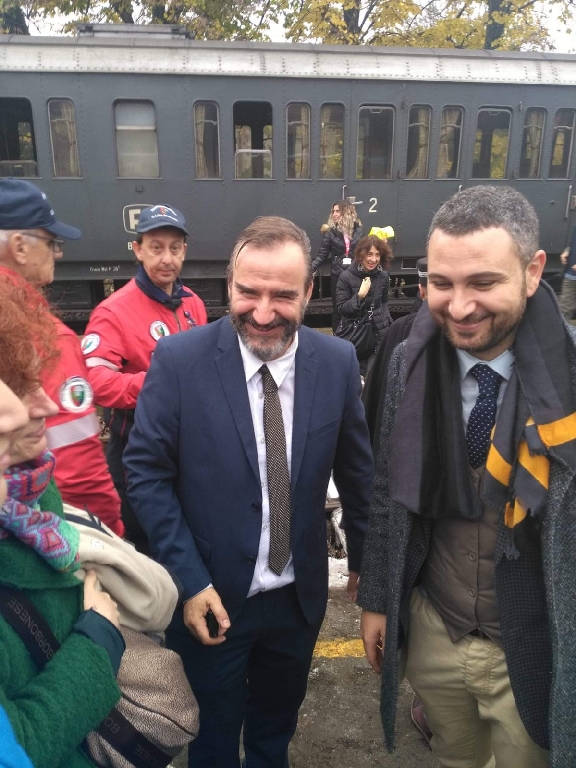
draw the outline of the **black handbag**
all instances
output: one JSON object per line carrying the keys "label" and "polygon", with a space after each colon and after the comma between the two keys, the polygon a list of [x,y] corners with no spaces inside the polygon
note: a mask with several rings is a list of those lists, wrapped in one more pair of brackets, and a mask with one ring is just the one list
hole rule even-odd
{"label": "black handbag", "polygon": [[360,319],[342,318],[335,332],[336,337],[345,339],[353,344],[356,350],[356,354],[359,361],[370,357],[375,351],[377,341],[372,324],[372,311]]}

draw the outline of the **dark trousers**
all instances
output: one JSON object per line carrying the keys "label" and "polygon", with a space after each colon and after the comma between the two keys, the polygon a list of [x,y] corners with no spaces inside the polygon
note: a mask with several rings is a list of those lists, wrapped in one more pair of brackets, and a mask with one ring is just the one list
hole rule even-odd
{"label": "dark trousers", "polygon": [[337,285],[340,275],[335,275],[331,272],[330,284],[332,303],[333,310],[332,313],[332,328],[334,334],[341,318],[338,313],[336,305],[336,289]]}
{"label": "dark trousers", "polygon": [[177,611],[167,632],[166,645],[180,655],[200,709],[200,729],[198,737],[188,747],[188,768],[240,768],[239,743],[242,726],[246,768],[288,768],[288,745],[296,729],[299,708],[305,696],[312,655],[320,626],[307,624],[300,609],[293,584],[280,589],[259,593],[246,600],[243,609],[226,634],[227,640],[219,646],[205,646],[194,639],[184,625],[181,608]]}
{"label": "dark trousers", "polygon": [[127,488],[122,460],[122,456],[127,442],[118,435],[111,432],[107,448],[106,456],[110,472],[116,489],[121,499],[121,515],[125,528],[125,538],[134,544],[137,551],[149,556],[150,552],[148,540],[145,532],[139,523],[127,497]]}

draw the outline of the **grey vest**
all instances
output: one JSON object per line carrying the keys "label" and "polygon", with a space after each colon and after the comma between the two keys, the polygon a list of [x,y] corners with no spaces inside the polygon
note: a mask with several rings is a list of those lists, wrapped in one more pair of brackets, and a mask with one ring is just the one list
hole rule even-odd
{"label": "grey vest", "polygon": [[[443,620],[453,643],[478,628],[497,643],[501,644],[500,620],[496,600],[494,577],[494,561],[499,513],[497,509],[483,504],[482,515],[478,521],[471,521],[459,518],[434,520],[427,559],[422,574],[422,586],[431,602]],[[477,492],[481,486],[484,467],[474,472],[474,481]]]}

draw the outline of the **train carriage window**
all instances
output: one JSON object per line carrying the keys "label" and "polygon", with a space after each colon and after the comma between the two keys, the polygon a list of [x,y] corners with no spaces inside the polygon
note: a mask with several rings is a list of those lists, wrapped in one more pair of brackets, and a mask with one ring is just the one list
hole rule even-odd
{"label": "train carriage window", "polygon": [[437,179],[454,179],[460,177],[460,168],[459,168],[461,144],[463,113],[463,108],[455,106],[448,106],[443,109],[440,133],[437,172]]}
{"label": "train carriage window", "polygon": [[80,171],[76,134],[74,103],[68,99],[51,99],[48,103],[48,108],[54,177],[80,177]]}
{"label": "train carriage window", "polygon": [[357,160],[356,179],[390,179],[392,175],[392,157],[394,122],[394,112],[392,108],[383,106],[364,106],[359,109],[357,151]]}
{"label": "train carriage window", "polygon": [[123,178],[159,178],[159,168],[155,110],[152,101],[121,101],[115,103],[114,110],[116,133],[116,142],[119,176]]}
{"label": "train carriage window", "polygon": [[286,179],[310,179],[310,105],[302,103],[292,103],[287,106],[286,111]]}
{"label": "train carriage window", "polygon": [[27,99],[19,98],[0,98],[0,177],[38,177],[37,156],[31,105]]}
{"label": "train carriage window", "polygon": [[322,104],[320,112],[320,179],[343,179],[344,125],[344,106],[340,104]]}
{"label": "train carriage window", "polygon": [[556,112],[553,130],[552,149],[549,174],[549,178],[568,178],[570,175],[570,169],[576,110],[572,109],[561,109]]}
{"label": "train carriage window", "polygon": [[217,179],[221,177],[220,168],[219,129],[219,122],[218,105],[214,102],[197,102],[194,106],[195,140],[196,144],[196,177],[200,179]]}
{"label": "train carriage window", "polygon": [[509,141],[511,114],[509,110],[496,108],[492,109],[486,108],[478,111],[472,178],[491,179],[501,179],[506,177],[506,165]]}
{"label": "train carriage window", "polygon": [[235,154],[235,179],[272,179],[272,105],[267,102],[236,102],[233,107]]}
{"label": "train carriage window", "polygon": [[415,106],[410,109],[409,118],[408,139],[406,157],[406,179],[425,179],[428,175],[428,166],[430,123],[431,108],[426,106]]}
{"label": "train carriage window", "polygon": [[540,167],[545,119],[545,110],[541,108],[528,108],[526,111],[523,132],[521,153],[519,171],[518,177],[522,179],[535,179],[540,177]]}

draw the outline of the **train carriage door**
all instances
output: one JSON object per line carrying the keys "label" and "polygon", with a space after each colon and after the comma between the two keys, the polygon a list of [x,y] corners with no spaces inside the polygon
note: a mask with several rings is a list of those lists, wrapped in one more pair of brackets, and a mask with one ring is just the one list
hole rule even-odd
{"label": "train carriage door", "polygon": [[312,129],[312,108],[310,102],[302,100],[303,93],[297,82],[284,83],[284,99],[282,105],[284,112],[284,143],[285,151],[282,155],[283,169],[283,205],[280,212],[306,230],[312,242],[313,248],[317,247],[317,241],[320,236],[318,219],[326,213],[322,209],[318,210],[313,179],[311,143]]}
{"label": "train carriage door", "polygon": [[[535,206],[539,213],[540,227],[540,245],[547,253],[546,275],[548,279],[557,273],[551,282],[556,290],[560,290],[562,267],[559,260],[559,255],[569,241],[571,231],[576,224],[576,189],[574,177],[574,136],[576,125],[576,110],[570,107],[550,109],[540,106],[529,106],[518,113],[523,127],[519,159],[515,164],[516,186]],[[547,205],[542,205],[542,200],[546,200]]]}
{"label": "train carriage door", "polygon": [[[394,146],[397,116],[397,112],[394,105],[398,88],[396,84],[391,85],[389,89],[376,89],[365,83],[358,83],[355,89],[351,113],[353,129],[350,145],[349,177],[350,181],[345,195],[355,203],[359,217],[362,221],[365,234],[369,233],[372,227],[392,227],[396,232],[398,221],[398,182],[395,164]],[[379,98],[374,100],[375,92]]]}
{"label": "train carriage door", "polygon": [[432,108],[429,104],[410,100],[405,96],[398,126],[398,166],[400,175],[399,190],[398,251],[401,256],[399,280],[401,284],[404,279],[409,283],[416,282],[414,271],[417,259],[425,254],[425,245],[428,228],[434,211],[437,206],[431,176],[430,150],[431,146]]}
{"label": "train carriage door", "polygon": [[338,101],[328,102],[321,103],[319,113],[318,158],[318,201],[320,217],[322,222],[326,221],[330,212],[332,204],[340,199],[345,198],[348,190],[348,170],[350,153],[350,143],[349,122],[346,105]]}
{"label": "train carriage door", "polygon": [[[312,175],[317,181],[313,188],[312,195],[306,197],[305,202],[308,207],[307,217],[311,228],[307,230],[310,237],[313,257],[317,254],[322,240],[324,226],[327,222],[334,203],[346,197],[349,188],[347,170],[349,165],[350,147],[349,86],[338,80],[330,82],[321,81],[322,93],[319,109],[315,109]],[[320,278],[312,298],[325,298],[330,295],[330,281],[331,265],[328,260],[319,268]],[[287,162],[290,170],[290,153],[295,151],[295,126],[291,131],[294,138],[292,144],[288,143]],[[287,192],[296,190],[292,181],[286,184]],[[287,138],[290,139],[290,128]]]}

